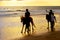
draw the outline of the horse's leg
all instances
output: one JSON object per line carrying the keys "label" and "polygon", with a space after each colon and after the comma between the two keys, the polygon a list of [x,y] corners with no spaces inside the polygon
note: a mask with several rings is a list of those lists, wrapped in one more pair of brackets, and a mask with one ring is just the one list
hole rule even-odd
{"label": "horse's leg", "polygon": [[26,33],[27,28],[25,26],[25,30],[24,33]]}
{"label": "horse's leg", "polygon": [[30,32],[30,30],[29,26],[27,30],[28,36]]}
{"label": "horse's leg", "polygon": [[48,22],[48,27],[47,28],[49,32],[49,20]]}
{"label": "horse's leg", "polygon": [[21,33],[23,33],[24,23],[22,27]]}
{"label": "horse's leg", "polygon": [[34,31],[34,27],[32,27],[32,34]]}

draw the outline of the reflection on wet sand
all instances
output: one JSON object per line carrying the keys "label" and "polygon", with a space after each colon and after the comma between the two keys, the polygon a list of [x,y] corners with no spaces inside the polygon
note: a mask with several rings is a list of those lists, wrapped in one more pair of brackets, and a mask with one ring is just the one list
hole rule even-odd
{"label": "reflection on wet sand", "polygon": [[30,36],[26,36],[22,38],[17,38],[12,40],[60,40],[60,31],[55,31],[57,32],[52,32],[44,33],[43,35],[39,35],[35,36],[34,35]]}
{"label": "reflection on wet sand", "polygon": [[1,40],[60,40],[60,30],[59,32],[60,28],[60,24],[59,26],[60,22],[60,21],[59,17],[60,18],[59,14],[56,14],[57,20],[57,22],[55,26],[55,32],[50,32],[50,29],[48,33],[47,26],[47,22],[45,18],[45,15],[40,15],[32,16],[33,19],[36,26],[35,31],[34,33],[29,36],[25,35],[26,34],[21,34],[21,31],[22,25],[20,21],[20,17],[4,17],[2,21],[3,23],[3,27],[1,27],[0,31],[1,29]]}

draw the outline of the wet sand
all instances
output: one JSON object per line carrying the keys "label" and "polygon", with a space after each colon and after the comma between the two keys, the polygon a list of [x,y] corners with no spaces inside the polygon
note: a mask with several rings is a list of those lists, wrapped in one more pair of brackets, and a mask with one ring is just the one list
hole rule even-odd
{"label": "wet sand", "polygon": [[3,24],[1,26],[3,27],[0,27],[0,40],[60,40],[60,15],[58,14],[56,14],[57,22],[55,26],[55,32],[51,32],[50,29],[48,32],[47,27],[47,22],[45,16],[46,15],[39,15],[31,16],[33,19],[36,26],[35,31],[34,33],[29,36],[25,35],[26,34],[21,34],[22,23],[20,21],[20,17],[5,17],[1,18],[1,21],[0,22]]}

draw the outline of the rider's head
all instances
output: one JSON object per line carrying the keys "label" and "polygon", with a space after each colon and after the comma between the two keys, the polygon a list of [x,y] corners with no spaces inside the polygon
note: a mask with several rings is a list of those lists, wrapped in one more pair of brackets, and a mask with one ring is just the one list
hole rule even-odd
{"label": "rider's head", "polygon": [[52,10],[49,11],[52,12]]}
{"label": "rider's head", "polygon": [[28,9],[25,10],[28,11]]}

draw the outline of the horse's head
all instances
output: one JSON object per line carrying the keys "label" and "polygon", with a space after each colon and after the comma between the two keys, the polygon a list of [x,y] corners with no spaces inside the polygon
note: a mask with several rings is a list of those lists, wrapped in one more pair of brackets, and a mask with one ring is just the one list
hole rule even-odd
{"label": "horse's head", "polygon": [[22,23],[24,19],[24,18],[22,15],[21,20]]}

